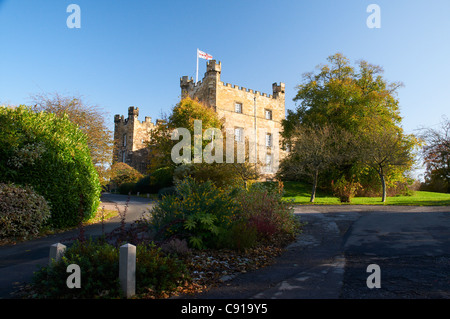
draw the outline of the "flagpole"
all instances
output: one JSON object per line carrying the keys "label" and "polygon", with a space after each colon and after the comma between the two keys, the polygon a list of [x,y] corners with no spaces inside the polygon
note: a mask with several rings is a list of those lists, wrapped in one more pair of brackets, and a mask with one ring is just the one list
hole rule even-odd
{"label": "flagpole", "polygon": [[195,86],[197,84],[198,80],[198,60],[199,52],[198,54],[199,49],[197,47],[197,62],[196,75],[196,79]]}

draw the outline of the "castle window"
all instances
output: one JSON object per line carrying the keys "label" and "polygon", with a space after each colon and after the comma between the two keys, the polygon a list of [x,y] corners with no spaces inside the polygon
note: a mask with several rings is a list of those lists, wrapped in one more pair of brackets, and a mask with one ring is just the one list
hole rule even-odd
{"label": "castle window", "polygon": [[122,154],[122,162],[125,163],[126,161],[126,154],[125,150]]}
{"label": "castle window", "polygon": [[235,112],[238,113],[242,113],[242,103],[237,103],[236,101],[235,106]]}
{"label": "castle window", "polygon": [[272,147],[272,134],[270,133],[266,133],[266,147]]}
{"label": "castle window", "polygon": [[270,110],[266,109],[265,112],[265,119],[272,120],[272,110]]}
{"label": "castle window", "polygon": [[127,137],[125,133],[123,136],[123,146],[126,146],[127,142],[126,136]]}
{"label": "castle window", "polygon": [[241,128],[237,127],[236,129],[235,127],[235,141],[238,142],[242,142],[243,140],[243,128]]}

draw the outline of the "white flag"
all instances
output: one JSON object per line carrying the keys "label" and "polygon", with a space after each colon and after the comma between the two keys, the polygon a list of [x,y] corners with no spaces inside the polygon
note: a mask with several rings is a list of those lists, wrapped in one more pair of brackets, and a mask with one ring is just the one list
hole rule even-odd
{"label": "white flag", "polygon": [[212,55],[210,55],[202,51],[198,50],[197,49],[198,55],[198,57],[208,60],[212,60],[213,56],[212,58]]}

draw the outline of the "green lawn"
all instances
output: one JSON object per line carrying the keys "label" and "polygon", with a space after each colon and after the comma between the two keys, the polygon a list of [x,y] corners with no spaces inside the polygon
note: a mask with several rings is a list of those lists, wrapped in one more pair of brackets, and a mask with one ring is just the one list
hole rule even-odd
{"label": "green lawn", "polygon": [[[387,197],[385,205],[407,205],[430,206],[443,206],[450,205],[450,194],[421,191],[417,191],[411,196],[403,196]],[[284,182],[285,194],[284,198],[288,200],[292,200],[297,204],[310,204],[311,186],[300,182]],[[313,204],[330,205],[334,205],[349,204],[347,203],[341,203],[337,197],[319,191],[316,195],[315,201]],[[357,204],[370,205],[384,205],[381,201],[381,197],[355,197],[350,204],[359,205]]]}

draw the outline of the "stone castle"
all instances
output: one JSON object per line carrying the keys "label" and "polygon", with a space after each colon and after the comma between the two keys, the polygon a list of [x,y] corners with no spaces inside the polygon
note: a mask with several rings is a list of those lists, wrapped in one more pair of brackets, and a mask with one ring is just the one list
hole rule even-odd
{"label": "stone castle", "polygon": [[[221,63],[212,60],[207,62],[207,70],[202,80],[196,83],[187,76],[183,76],[180,80],[181,93],[182,97],[188,96],[201,102],[207,106],[213,108],[224,121],[224,129],[234,132],[235,141],[240,142],[244,141],[244,137],[256,137],[258,150],[259,161],[264,163],[263,174],[270,175],[274,173],[271,169],[284,153],[279,144],[279,133],[282,129],[281,123],[285,116],[285,83],[272,83],[273,94],[268,94],[227,83],[221,82]],[[128,112],[128,118],[118,115],[114,116],[115,127],[114,132],[114,140],[113,161],[126,163],[145,174],[147,165],[148,155],[145,142],[148,140],[149,132],[159,124],[159,119],[154,125],[149,117],[145,117],[144,121],[139,121],[139,108],[129,107]]]}

